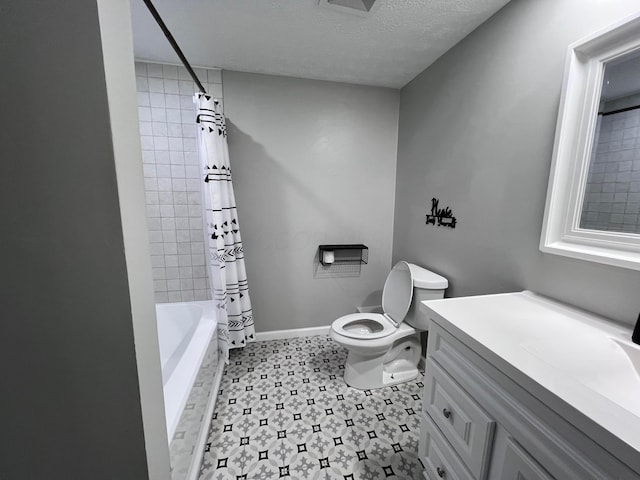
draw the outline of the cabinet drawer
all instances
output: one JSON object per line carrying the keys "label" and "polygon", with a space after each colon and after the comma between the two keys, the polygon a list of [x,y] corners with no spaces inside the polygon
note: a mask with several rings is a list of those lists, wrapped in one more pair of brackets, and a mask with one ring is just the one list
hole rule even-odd
{"label": "cabinet drawer", "polygon": [[489,451],[491,447],[495,423],[465,391],[435,362],[432,360],[427,362],[427,367],[425,373],[425,393],[423,401],[424,412],[430,416],[457,453],[478,480],[482,480],[487,473]]}
{"label": "cabinet drawer", "polygon": [[425,467],[424,476],[429,480],[474,480],[473,475],[467,470],[462,461],[451,447],[428,415],[422,414],[422,437],[424,441],[420,445],[420,458]]}

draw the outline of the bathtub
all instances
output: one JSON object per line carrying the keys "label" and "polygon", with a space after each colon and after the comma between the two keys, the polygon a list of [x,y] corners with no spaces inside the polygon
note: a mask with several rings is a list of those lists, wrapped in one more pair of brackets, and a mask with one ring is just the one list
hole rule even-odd
{"label": "bathtub", "polygon": [[158,334],[162,373],[168,440],[171,441],[208,347],[215,334],[217,325],[214,302],[208,301],[156,304]]}

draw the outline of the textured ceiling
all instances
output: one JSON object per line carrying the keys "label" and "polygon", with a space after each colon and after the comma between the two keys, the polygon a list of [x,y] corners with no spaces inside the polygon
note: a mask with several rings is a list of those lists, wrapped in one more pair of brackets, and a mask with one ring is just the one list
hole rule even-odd
{"label": "textured ceiling", "polygon": [[[510,0],[380,0],[370,15],[361,16],[318,5],[318,0],[154,0],[154,4],[192,65],[218,67],[225,69],[399,88],[403,86],[508,2]],[[131,0],[135,54],[137,59],[171,63],[180,63],[141,0]]]}

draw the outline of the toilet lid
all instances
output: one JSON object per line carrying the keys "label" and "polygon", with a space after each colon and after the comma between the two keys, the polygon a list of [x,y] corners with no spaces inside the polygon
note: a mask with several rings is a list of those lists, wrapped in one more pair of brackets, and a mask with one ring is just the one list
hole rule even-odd
{"label": "toilet lid", "polygon": [[392,269],[387,278],[383,289],[382,300],[382,305],[384,313],[399,324],[403,322],[411,306],[413,294],[413,276],[409,264],[404,261],[400,261]]}

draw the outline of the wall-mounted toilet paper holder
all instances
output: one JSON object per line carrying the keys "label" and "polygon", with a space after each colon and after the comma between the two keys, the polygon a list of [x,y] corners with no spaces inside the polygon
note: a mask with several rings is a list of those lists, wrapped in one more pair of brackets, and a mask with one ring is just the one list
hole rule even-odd
{"label": "wall-mounted toilet paper holder", "polygon": [[331,245],[320,245],[318,251],[318,260],[322,265],[327,266],[334,264],[364,264],[368,263],[368,247],[363,244],[333,244]]}

